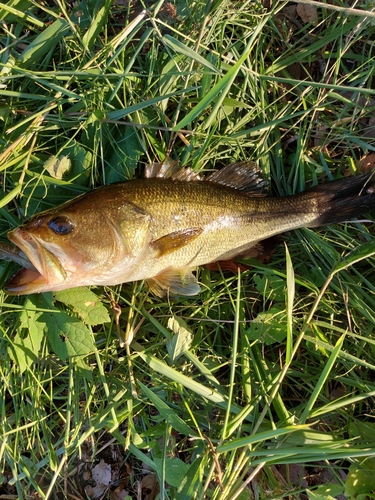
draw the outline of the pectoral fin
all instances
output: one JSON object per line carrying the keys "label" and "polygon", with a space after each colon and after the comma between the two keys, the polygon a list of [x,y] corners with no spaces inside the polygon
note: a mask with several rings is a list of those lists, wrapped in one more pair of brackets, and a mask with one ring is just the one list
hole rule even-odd
{"label": "pectoral fin", "polygon": [[166,235],[158,239],[151,242],[150,245],[156,252],[157,257],[160,257],[164,255],[167,255],[187,245],[197,237],[203,232],[203,228],[189,228],[182,230],[173,232]]}
{"label": "pectoral fin", "polygon": [[188,296],[197,295],[200,291],[200,287],[194,275],[190,271],[171,268],[148,280],[147,281],[151,289],[157,296],[162,297],[168,294]]}

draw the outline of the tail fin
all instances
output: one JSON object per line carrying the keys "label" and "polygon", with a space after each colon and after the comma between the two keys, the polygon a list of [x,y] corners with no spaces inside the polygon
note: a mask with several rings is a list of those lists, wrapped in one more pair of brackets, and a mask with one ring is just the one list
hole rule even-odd
{"label": "tail fin", "polygon": [[322,226],[346,221],[372,211],[375,211],[375,170],[368,174],[362,174],[341,179],[314,187],[305,192],[306,196],[317,199],[319,216],[310,227]]}

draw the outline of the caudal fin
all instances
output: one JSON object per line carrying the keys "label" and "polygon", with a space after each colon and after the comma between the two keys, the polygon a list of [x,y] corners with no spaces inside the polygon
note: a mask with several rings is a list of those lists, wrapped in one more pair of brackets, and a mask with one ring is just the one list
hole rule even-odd
{"label": "caudal fin", "polygon": [[368,174],[362,174],[341,179],[314,187],[305,192],[306,196],[314,198],[318,201],[319,211],[320,215],[316,219],[313,224],[309,224],[310,227],[321,226],[342,222],[355,218],[375,210],[375,170]]}

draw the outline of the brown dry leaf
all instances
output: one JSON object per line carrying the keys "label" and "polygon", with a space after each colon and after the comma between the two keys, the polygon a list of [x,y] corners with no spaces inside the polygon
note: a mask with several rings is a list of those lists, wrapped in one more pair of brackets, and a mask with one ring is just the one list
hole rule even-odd
{"label": "brown dry leaf", "polygon": [[369,172],[375,168],[375,153],[371,153],[362,158],[359,162],[359,169],[361,173],[365,173]]}
{"label": "brown dry leaf", "polygon": [[90,498],[94,498],[94,490],[92,486],[91,485],[87,485],[84,490],[86,495]]}
{"label": "brown dry leaf", "polygon": [[300,80],[302,75],[301,69],[301,65],[298,63],[294,63],[288,66],[288,71],[291,77],[295,79],[296,80]]}
{"label": "brown dry leaf", "polygon": [[131,476],[135,474],[134,470],[131,464],[127,460],[124,465],[125,465],[126,473],[127,476]]}
{"label": "brown dry leaf", "polygon": [[280,10],[275,16],[275,21],[280,31],[282,37],[286,42],[290,41],[297,27],[300,23],[296,21],[296,8],[295,4],[289,4]]}
{"label": "brown dry leaf", "polygon": [[290,18],[293,19],[295,19],[296,15],[296,8],[297,8],[295,4],[288,4],[287,6],[281,9],[280,14]]}
{"label": "brown dry leaf", "polygon": [[158,484],[156,475],[154,474],[148,474],[143,477],[141,484],[141,499],[138,500],[154,500],[159,492],[160,489]]}
{"label": "brown dry leaf", "polygon": [[125,500],[126,498],[130,498],[130,494],[128,490],[129,482],[129,478],[134,475],[134,470],[129,462],[125,462],[124,467],[121,478],[115,481],[116,487],[114,490],[110,491],[110,500]]}
{"label": "brown dry leaf", "polygon": [[315,24],[318,22],[318,16],[317,7],[306,4],[299,3],[298,5],[297,3],[297,12],[298,14],[301,18],[304,23],[308,23]]}
{"label": "brown dry leaf", "polygon": [[124,489],[116,488],[115,490],[110,492],[110,500],[124,500],[129,496],[129,492]]}
{"label": "brown dry leaf", "polygon": [[271,8],[271,0],[262,0],[262,2],[261,2],[263,6],[263,8],[267,10],[268,12]]}
{"label": "brown dry leaf", "polygon": [[165,2],[159,10],[158,15],[161,20],[167,23],[172,23],[177,21],[178,20],[177,11],[176,7],[170,2]]}
{"label": "brown dry leaf", "polygon": [[85,471],[84,471],[82,475],[82,479],[85,481],[87,481],[91,479],[91,471],[87,470]]}
{"label": "brown dry leaf", "polygon": [[341,386],[331,391],[329,395],[329,399],[332,401],[333,401],[340,398],[344,396],[346,392],[345,386]]}
{"label": "brown dry leaf", "polygon": [[91,487],[89,491],[87,487],[86,490],[87,495],[94,499],[101,497],[108,487],[111,482],[111,474],[112,472],[110,464],[107,464],[103,459],[91,470],[92,478],[96,483],[95,487]]}
{"label": "brown dry leaf", "polygon": [[45,162],[44,167],[53,178],[58,179],[62,179],[65,173],[70,170],[71,166],[71,162],[68,156],[64,156],[56,157],[57,156],[52,157]]}

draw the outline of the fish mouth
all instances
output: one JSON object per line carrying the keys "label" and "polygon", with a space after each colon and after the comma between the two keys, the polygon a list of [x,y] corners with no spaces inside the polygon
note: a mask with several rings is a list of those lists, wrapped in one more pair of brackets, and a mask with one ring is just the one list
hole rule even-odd
{"label": "fish mouth", "polygon": [[26,256],[30,260],[30,265],[26,262],[23,267],[10,277],[6,283],[4,288],[8,294],[20,295],[54,290],[67,280],[67,273],[57,255],[53,253],[51,245],[34,236],[21,228],[12,231],[7,235],[10,241],[16,245]]}

